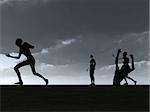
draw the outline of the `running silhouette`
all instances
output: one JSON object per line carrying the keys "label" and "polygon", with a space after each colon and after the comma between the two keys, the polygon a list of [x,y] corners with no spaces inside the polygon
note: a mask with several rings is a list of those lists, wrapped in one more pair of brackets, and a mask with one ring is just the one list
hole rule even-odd
{"label": "running silhouette", "polygon": [[[133,55],[129,55],[131,56],[131,61],[132,59],[131,64],[131,69],[129,66],[128,69],[129,70],[125,71],[126,67],[123,71],[123,66],[125,67],[128,65],[123,65],[122,67],[120,70],[118,65],[119,57],[120,52],[121,54],[121,49],[119,49],[117,53],[117,55],[115,59],[115,64],[116,68],[115,73],[113,80],[113,85],[120,85],[121,81],[124,79],[126,81],[125,77],[126,78],[129,78],[130,80],[130,77],[128,77],[128,74],[134,70],[135,70],[134,64],[134,60]],[[128,60],[130,60],[126,58],[128,57],[122,57],[125,59],[124,62],[124,63]],[[125,56],[125,53],[124,54]]]}
{"label": "running silhouette", "polygon": [[[126,56],[128,55],[127,52],[123,52],[123,64],[121,68],[121,70],[123,73],[124,76],[125,74],[125,78],[124,78],[127,86],[128,84],[128,83],[126,79],[127,78],[134,82],[135,86],[136,85],[136,81],[127,75],[131,72],[131,69],[129,65],[129,58]],[[133,55],[130,55],[132,60],[133,60]]]}
{"label": "running silhouette", "polygon": [[90,72],[89,70],[90,73],[91,85],[95,85],[94,71],[95,71],[96,62],[93,55],[90,55]]}
{"label": "running silhouette", "polygon": [[46,85],[48,85],[48,79],[44,78],[43,76],[36,72],[35,67],[35,60],[30,51],[30,49],[32,49],[35,47],[26,42],[23,42],[23,40],[19,38],[17,39],[16,40],[16,44],[19,48],[20,49],[19,54],[18,56],[12,56],[9,54],[5,55],[8,57],[15,58],[15,59],[19,59],[23,53],[27,58],[28,59],[18,64],[14,67],[14,69],[17,74],[19,80],[20,81],[14,84],[18,84],[23,85],[23,82],[20,74],[19,69],[20,68],[26,65],[30,65],[32,71],[34,75],[35,75],[41,78],[45,81]]}

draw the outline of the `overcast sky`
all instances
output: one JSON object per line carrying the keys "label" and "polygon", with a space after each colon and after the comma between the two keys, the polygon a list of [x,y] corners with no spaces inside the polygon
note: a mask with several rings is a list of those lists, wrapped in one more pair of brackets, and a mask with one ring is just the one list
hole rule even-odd
{"label": "overcast sky", "polygon": [[94,55],[97,62],[97,67],[109,66],[114,64],[114,59],[111,54],[116,54],[118,48],[122,48],[124,52],[125,50],[130,54],[134,54],[136,62],[148,61],[149,57],[149,35],[148,37],[149,29],[149,6],[148,0],[83,0],[0,0],[0,24],[1,54],[5,53],[14,52],[18,52],[15,42],[16,38],[21,37],[23,40],[35,45],[35,49],[32,51],[37,61],[38,62],[56,66],[67,65],[74,65],[73,67],[79,71],[87,66],[89,61],[89,56],[91,53]]}

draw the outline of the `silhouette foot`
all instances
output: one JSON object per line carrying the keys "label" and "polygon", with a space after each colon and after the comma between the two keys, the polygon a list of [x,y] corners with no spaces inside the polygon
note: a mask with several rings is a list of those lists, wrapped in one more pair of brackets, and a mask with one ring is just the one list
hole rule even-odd
{"label": "silhouette foot", "polygon": [[17,82],[13,84],[18,84],[23,85],[23,82]]}
{"label": "silhouette foot", "polygon": [[46,85],[48,85],[48,81],[49,83],[48,79],[45,79]]}
{"label": "silhouette foot", "polygon": [[136,86],[137,81],[134,81],[134,82]]}
{"label": "silhouette foot", "polygon": [[90,86],[95,86],[95,83],[91,83]]}
{"label": "silhouette foot", "polygon": [[127,83],[122,84],[126,86],[129,84]]}

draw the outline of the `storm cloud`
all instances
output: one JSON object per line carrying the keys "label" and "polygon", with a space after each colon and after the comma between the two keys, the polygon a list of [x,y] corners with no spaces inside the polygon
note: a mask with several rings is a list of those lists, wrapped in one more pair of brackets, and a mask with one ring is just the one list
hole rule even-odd
{"label": "storm cloud", "polygon": [[[87,81],[89,77],[83,77],[88,74],[84,71],[89,65],[89,55],[93,54],[96,60],[97,64],[97,70],[96,74],[101,74],[103,73],[99,70],[104,67],[110,67],[110,65],[114,65],[114,57],[118,49],[120,48],[124,51],[128,51],[128,54],[133,54],[136,62],[149,62],[149,1],[147,0],[82,0],[0,0],[0,49],[1,59],[0,64],[6,62],[5,66],[2,66],[1,69],[4,69],[8,64],[12,71],[5,70],[13,74],[16,74],[13,72],[13,66],[20,62],[23,58],[19,62],[12,59],[4,58],[4,53],[18,53],[18,49],[15,45],[16,38],[21,38],[26,41],[35,46],[35,47],[32,51],[37,63],[36,64],[38,70],[49,77],[58,76],[57,78],[55,77],[54,80],[58,78],[59,79],[67,74],[67,76],[70,75],[70,80],[76,76],[76,79],[86,80]],[[112,80],[113,74],[113,68],[111,68],[109,73],[104,76],[98,76],[105,78],[109,76],[109,81],[106,80],[102,83],[108,83]],[[147,77],[148,77],[146,69],[141,67],[137,71],[141,72],[143,70],[144,77]],[[23,72],[25,76],[31,73],[26,68]],[[58,71],[63,73],[59,76]],[[56,80],[59,81],[54,83],[57,84],[61,80]],[[150,66],[148,64],[144,63],[146,66]],[[1,72],[1,75],[6,74]],[[144,83],[143,78],[141,83]],[[80,81],[80,83],[86,83],[81,81]],[[65,79],[62,83],[65,83]],[[70,83],[72,81],[66,83]],[[37,66],[40,65],[41,67]],[[137,74],[138,72],[134,73]],[[100,82],[97,83],[101,84]]]}

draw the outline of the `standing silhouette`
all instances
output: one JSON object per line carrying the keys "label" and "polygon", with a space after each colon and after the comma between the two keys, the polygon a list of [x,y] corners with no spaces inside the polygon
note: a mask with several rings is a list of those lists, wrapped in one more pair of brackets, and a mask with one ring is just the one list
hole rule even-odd
{"label": "standing silhouette", "polygon": [[95,85],[94,71],[95,71],[96,62],[93,55],[90,55],[90,75],[91,81],[91,85]]}
{"label": "standing silhouette", "polygon": [[28,59],[18,64],[14,67],[14,69],[17,74],[19,80],[20,81],[14,84],[18,84],[23,85],[23,80],[22,82],[21,76],[19,71],[19,67],[20,68],[26,65],[30,65],[32,71],[34,75],[35,75],[41,78],[45,81],[46,85],[48,85],[48,79],[44,78],[43,76],[36,72],[35,67],[35,60],[30,51],[30,49],[32,49],[35,47],[26,42],[23,42],[23,40],[19,38],[17,39],[16,40],[16,44],[19,48],[20,49],[19,54],[18,56],[12,56],[9,54],[5,55],[8,57],[15,58],[15,59],[19,59],[23,53],[27,58]]}
{"label": "standing silhouette", "polygon": [[[115,73],[113,80],[113,85],[120,85],[121,81],[124,79],[126,81],[125,77],[126,78],[129,78],[130,80],[130,77],[128,77],[128,74],[134,70],[135,70],[134,64],[134,60],[133,55],[129,55],[131,56],[131,61],[132,59],[131,64],[131,68],[129,67],[126,72],[125,68],[124,71],[122,67],[120,70],[118,64],[119,56],[120,52],[121,54],[121,49],[119,49],[117,53],[117,55],[115,59],[115,64],[116,68]],[[124,57],[126,59],[125,62],[128,60],[126,56],[126,58]],[[128,65],[124,65],[122,66],[126,66]]]}

